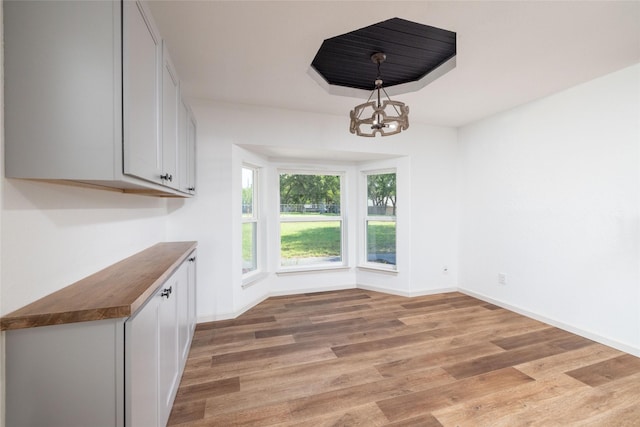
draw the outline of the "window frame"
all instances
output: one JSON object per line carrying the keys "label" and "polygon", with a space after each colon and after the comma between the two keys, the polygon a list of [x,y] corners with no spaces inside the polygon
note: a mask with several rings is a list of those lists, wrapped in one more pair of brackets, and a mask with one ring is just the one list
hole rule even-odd
{"label": "window frame", "polygon": [[[361,171],[361,175],[363,186],[361,193],[361,206],[363,206],[362,224],[361,253],[359,267],[360,268],[390,272],[398,272],[398,259],[397,252],[398,246],[397,242],[398,230],[398,172],[396,167],[386,168]],[[395,225],[395,264],[385,264],[368,260],[368,225],[370,221],[385,222],[393,222]],[[383,175],[392,173],[396,175],[396,187],[395,191],[396,195],[395,215],[370,215],[368,201],[369,201],[368,182],[368,177],[374,175]]]}
{"label": "window frame", "polygon": [[243,281],[259,274],[262,270],[262,264],[259,252],[260,234],[259,230],[260,216],[259,189],[259,168],[253,165],[244,162],[241,167],[241,189],[244,190],[244,169],[252,171],[252,209],[251,216],[245,216],[244,209],[241,209],[241,259],[244,264],[244,256],[242,255],[243,245],[244,228],[245,224],[253,224],[253,243],[252,252],[255,269],[246,272],[242,271],[242,275]]}
{"label": "window frame", "polygon": [[[327,169],[308,169],[286,168],[277,168],[277,215],[278,221],[277,231],[278,253],[278,274],[310,271],[331,270],[345,269],[348,265],[347,252],[347,223],[348,216],[346,210],[345,197],[346,189],[346,171]],[[281,216],[280,178],[282,174],[299,175],[321,175],[338,176],[340,180],[340,216],[333,216],[311,215],[302,218]],[[340,224],[340,236],[341,240],[340,249],[340,262],[326,262],[309,264],[293,265],[283,265],[281,228],[283,223],[318,222],[336,222],[337,220]]]}

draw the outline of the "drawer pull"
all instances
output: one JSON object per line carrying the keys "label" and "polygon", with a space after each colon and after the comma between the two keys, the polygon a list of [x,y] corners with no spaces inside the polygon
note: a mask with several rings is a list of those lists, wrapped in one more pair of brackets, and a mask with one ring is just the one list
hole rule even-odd
{"label": "drawer pull", "polygon": [[163,289],[160,295],[162,297],[167,297],[167,300],[172,292],[172,286],[169,288],[167,288]]}

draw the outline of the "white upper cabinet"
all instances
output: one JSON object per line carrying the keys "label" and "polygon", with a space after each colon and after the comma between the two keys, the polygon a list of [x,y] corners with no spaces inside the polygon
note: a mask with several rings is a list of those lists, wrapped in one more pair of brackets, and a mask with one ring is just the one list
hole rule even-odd
{"label": "white upper cabinet", "polygon": [[162,166],[162,154],[159,122],[160,114],[161,75],[159,71],[162,66],[162,43],[158,32],[140,4],[135,2],[124,2],[123,31],[124,35],[123,54],[123,81],[124,151],[124,173],[161,184]]}
{"label": "white upper cabinet", "polygon": [[113,179],[116,174],[114,161],[121,156],[121,136],[122,116],[121,111],[120,4],[108,2],[53,2],[10,1],[3,3],[4,27],[5,103],[5,172],[7,177],[64,180],[80,177],[88,181]]}
{"label": "white upper cabinet", "polygon": [[181,100],[179,104],[178,139],[178,160],[179,180],[180,190],[188,193],[195,194],[196,168],[195,169],[196,159],[195,153],[196,129],[196,123],[192,112],[188,105]]}
{"label": "white upper cabinet", "polygon": [[[63,183],[72,182],[99,187],[117,188],[123,191],[162,196],[189,196],[195,193],[181,187],[180,178],[183,161],[178,156],[178,112],[180,103],[179,80],[150,13],[142,3],[130,1],[120,2],[13,1],[4,3],[5,81],[5,173],[8,178],[37,179]],[[195,168],[186,164],[187,171]]]}
{"label": "white upper cabinet", "polygon": [[187,134],[187,165],[186,163],[188,182],[186,190],[191,194],[196,194],[196,166],[197,158],[196,154],[197,128],[195,117],[190,109],[188,109]]}
{"label": "white upper cabinet", "polygon": [[163,43],[162,91],[162,173],[161,178],[165,184],[179,190],[178,161],[178,110],[180,101],[179,92],[179,81],[173,65],[167,48]]}

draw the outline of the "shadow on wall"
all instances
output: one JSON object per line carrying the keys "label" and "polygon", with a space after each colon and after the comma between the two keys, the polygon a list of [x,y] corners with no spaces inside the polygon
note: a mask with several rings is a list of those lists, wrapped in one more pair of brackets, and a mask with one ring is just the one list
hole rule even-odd
{"label": "shadow on wall", "polygon": [[34,210],[48,211],[53,210],[127,210],[127,216],[140,218],[148,216],[162,215],[167,214],[167,202],[164,198],[139,195],[79,186],[18,179],[4,179],[2,197],[3,209],[7,211]]}

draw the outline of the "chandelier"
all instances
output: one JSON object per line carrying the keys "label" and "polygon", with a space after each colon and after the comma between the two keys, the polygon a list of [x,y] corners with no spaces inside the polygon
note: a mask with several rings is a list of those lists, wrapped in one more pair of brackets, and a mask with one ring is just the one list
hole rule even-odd
{"label": "chandelier", "polygon": [[[371,60],[377,65],[378,70],[374,88],[366,102],[356,106],[350,113],[350,132],[359,136],[368,137],[375,137],[377,133],[383,136],[387,136],[397,134],[409,127],[408,115],[409,111],[409,107],[402,102],[398,101],[392,101],[383,87],[380,72],[380,64],[386,60],[386,55],[383,53],[376,53],[371,56]],[[386,96],[387,100],[382,100],[382,92]],[[375,94],[376,98],[372,100]]]}

